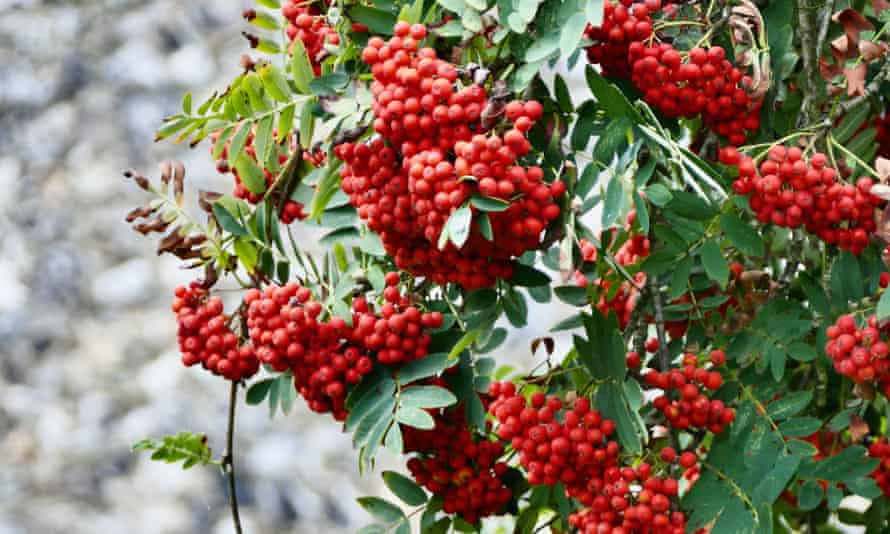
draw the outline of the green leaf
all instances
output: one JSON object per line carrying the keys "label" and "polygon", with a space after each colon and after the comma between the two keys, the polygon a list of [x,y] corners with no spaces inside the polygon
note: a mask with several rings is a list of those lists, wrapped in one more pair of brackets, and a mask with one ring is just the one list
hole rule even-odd
{"label": "green leaf", "polygon": [[478,209],[484,212],[499,212],[504,211],[510,207],[510,202],[502,199],[475,194],[471,198],[471,204]]}
{"label": "green leaf", "polygon": [[212,452],[207,443],[207,437],[203,434],[193,434],[189,432],[180,432],[173,436],[167,436],[161,439],[144,439],[132,445],[132,451],[152,451],[151,460],[172,463],[183,462],[182,469],[188,469],[196,465],[207,465],[213,463]]}
{"label": "green leaf", "polygon": [[272,384],[276,379],[269,378],[252,384],[248,390],[246,396],[246,402],[250,405],[257,405],[263,402],[268,394]]}
{"label": "green leaf", "polygon": [[604,13],[604,4],[603,0],[586,0],[585,5],[586,22],[593,26],[601,26],[602,24]]}
{"label": "green leaf", "polygon": [[[240,237],[249,235],[247,229],[236,219],[236,215],[228,210],[224,202],[221,199],[213,203],[212,208],[213,213],[221,227],[224,231],[228,232],[237,237]],[[239,209],[238,203],[232,202],[231,204],[235,209]]]}
{"label": "green leaf", "polygon": [[392,424],[386,434],[384,441],[384,446],[393,453],[399,455],[403,453],[404,446],[403,437],[400,426],[397,424]]}
{"label": "green leaf", "polygon": [[649,216],[645,201],[640,196],[638,192],[634,191],[632,196],[637,216],[637,221],[644,234],[648,234],[650,229],[650,223]]}
{"label": "green leaf", "polygon": [[586,288],[575,286],[558,286],[553,290],[558,299],[566,303],[577,307],[581,307],[585,306],[589,303],[589,299]]}
{"label": "green leaf", "polygon": [[664,207],[672,201],[673,196],[669,190],[664,186],[660,184],[653,184],[645,188],[647,199],[655,205],[660,207]]}
{"label": "green leaf", "polygon": [[778,399],[769,404],[767,412],[770,417],[775,420],[782,420],[795,415],[805,408],[809,404],[812,399],[813,393],[810,391],[800,391],[787,393]]}
{"label": "green leaf", "polygon": [[847,142],[859,129],[867,119],[871,111],[870,106],[866,103],[865,105],[858,105],[846,113],[836,128],[833,128],[831,132],[833,137],[842,144]]}
{"label": "green leaf", "polygon": [[411,386],[402,390],[400,397],[400,410],[404,407],[429,408],[438,408],[450,406],[457,402],[457,398],[448,390],[438,386]]}
{"label": "green leaf", "polygon": [[619,215],[623,207],[624,193],[622,180],[614,176],[609,182],[607,187],[605,201],[601,220],[603,228],[611,228],[613,224]]}
{"label": "green leaf", "polygon": [[623,117],[631,117],[635,120],[639,119],[639,115],[632,105],[622,93],[615,86],[611,84],[599,73],[592,66],[588,65],[585,71],[586,80],[588,85],[600,106],[610,118],[615,119]]}
{"label": "green leaf", "polygon": [[279,115],[279,120],[277,130],[277,142],[282,143],[293,130],[295,111],[295,104],[289,104],[282,109]]}
{"label": "green leaf", "polygon": [[877,307],[877,319],[880,321],[890,316],[890,291],[884,290],[879,300]]}
{"label": "green leaf", "polygon": [[236,255],[241,263],[247,271],[253,273],[256,267],[259,257],[259,252],[253,243],[248,238],[240,237],[234,241],[234,250]]}
{"label": "green leaf", "polygon": [[560,38],[560,34],[556,32],[551,32],[537,38],[526,51],[525,56],[525,62],[532,63],[547,59],[559,50]]}
{"label": "green leaf", "polygon": [[266,168],[268,159],[274,145],[273,129],[274,121],[274,117],[270,115],[263,118],[258,123],[254,140],[254,145],[256,156],[256,160],[261,168]]}
{"label": "green leaf", "polygon": [[815,509],[822,501],[824,494],[824,490],[817,480],[806,480],[798,491],[798,508],[802,511],[809,511]]}
{"label": "green leaf", "polygon": [[559,39],[559,44],[560,54],[564,57],[568,57],[579,45],[583,36],[587,22],[581,13],[577,13],[576,16],[570,17],[563,23]]}
{"label": "green leaf", "polygon": [[729,266],[722,252],[719,244],[717,240],[712,238],[705,242],[702,246],[699,253],[706,273],[708,277],[716,282],[723,288],[725,288],[729,277]]}
{"label": "green leaf", "polygon": [[[314,77],[314,73],[310,59],[303,43],[299,39],[295,39],[292,44],[290,69],[293,80],[297,90],[300,94],[310,94],[310,82]],[[389,26],[391,31],[392,25]]]}
{"label": "green leaf", "polygon": [[228,150],[228,164],[230,168],[234,168],[236,162],[243,153],[247,138],[251,132],[253,123],[249,121],[245,121],[234,135],[231,140]]}
{"label": "green leaf", "polygon": [[[449,240],[459,249],[462,248],[469,236],[471,227],[472,217],[472,212],[469,207],[463,206],[452,213],[446,223],[442,231],[442,236],[447,236],[445,243]],[[440,235],[439,246],[440,250],[445,248]]]}
{"label": "green leaf", "polygon": [[290,101],[291,89],[285,77],[279,69],[270,63],[260,69],[260,77],[266,92],[274,99],[280,102],[286,103]]}
{"label": "green leaf", "polygon": [[192,92],[187,92],[182,96],[181,106],[184,114],[190,115],[192,111]]}
{"label": "green leaf", "polygon": [[384,482],[388,489],[407,505],[412,506],[420,506],[427,502],[427,496],[423,489],[412,480],[400,474],[393,471],[384,471],[382,474]]}
{"label": "green leaf", "polygon": [[479,228],[479,232],[482,237],[489,241],[493,241],[494,237],[490,219],[486,212],[481,212],[477,214],[476,221],[477,227]]}
{"label": "green leaf", "polygon": [[301,147],[311,147],[314,133],[315,117],[312,111],[312,106],[306,105],[301,109],[299,128],[299,140]]}
{"label": "green leaf", "polygon": [[336,96],[348,83],[350,78],[346,73],[340,72],[333,72],[314,79],[309,84],[311,92],[319,96]]}
{"label": "green leaf", "polygon": [[778,426],[779,431],[786,437],[805,437],[810,435],[817,431],[822,425],[821,420],[813,417],[799,417],[783,421]]}
{"label": "green leaf", "polygon": [[518,263],[513,266],[513,275],[510,281],[511,285],[522,287],[536,287],[549,285],[551,281],[548,275],[528,265]]}
{"label": "green leaf", "polygon": [[432,416],[425,410],[409,406],[403,406],[398,409],[396,413],[396,420],[400,423],[407,425],[411,427],[423,430],[431,430],[435,428],[435,422]]}
{"label": "green leaf", "polygon": [[599,386],[596,393],[596,405],[605,417],[613,420],[616,426],[616,432],[620,442],[630,453],[639,454],[642,450],[640,437],[631,411],[627,403],[623,387],[619,383],[608,382]]}
{"label": "green leaf", "polygon": [[748,256],[761,257],[765,255],[765,246],[761,237],[755,229],[741,220],[738,216],[731,214],[723,214],[720,219],[721,228],[732,244],[744,254]]}
{"label": "green leaf", "polygon": [[237,170],[239,178],[247,190],[258,195],[266,191],[266,181],[264,172],[250,156],[242,152],[239,156],[235,164],[235,169]]}
{"label": "green leaf", "polygon": [[575,194],[584,199],[594,187],[598,180],[600,172],[596,164],[588,164],[583,171],[575,189]]}
{"label": "green leaf", "polygon": [[482,333],[481,330],[474,329],[466,332],[453,347],[449,354],[449,359],[457,358],[461,353],[469,347],[479,338]]}
{"label": "green leaf", "polygon": [[471,32],[476,33],[481,32],[483,28],[483,23],[481,18],[481,14],[477,11],[468,7],[462,14],[461,21],[464,27]]}
{"label": "green leaf", "polygon": [[449,361],[448,354],[444,353],[437,353],[428,355],[421,359],[412,361],[404,366],[398,371],[397,378],[399,382],[404,385],[409,384],[420,379],[436,375],[452,365],[454,363]]}
{"label": "green leaf", "polygon": [[405,516],[401,509],[395,505],[383,499],[375,497],[363,497],[356,500],[360,506],[377,519],[389,523],[394,523],[401,520],[405,520]]}

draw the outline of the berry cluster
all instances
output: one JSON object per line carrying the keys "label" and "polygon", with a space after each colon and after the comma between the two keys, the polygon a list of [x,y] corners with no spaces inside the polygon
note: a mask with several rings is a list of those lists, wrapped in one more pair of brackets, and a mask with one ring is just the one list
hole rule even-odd
{"label": "berry cluster", "polygon": [[356,298],[353,302],[353,325],[352,339],[369,351],[376,351],[376,360],[385,365],[404,363],[427,356],[431,337],[424,329],[436,329],[443,325],[443,315],[438,311],[422,312],[398,291],[399,275],[395,272],[391,272],[386,275],[387,288],[383,292],[386,301],[380,308],[378,315],[364,298]]}
{"label": "berry cluster", "polygon": [[[436,424],[432,430],[422,430],[402,425],[405,453],[418,453],[408,461],[407,467],[417,482],[434,494],[443,496],[442,510],[448,514],[457,514],[468,523],[475,524],[481,517],[501,514],[513,495],[502,479],[509,469],[507,464],[498,460],[504,453],[504,445],[469,432],[463,405],[431,412]],[[438,385],[445,387],[444,381],[438,378]]]}
{"label": "berry cluster", "polygon": [[373,369],[373,361],[369,353],[362,347],[349,343],[352,331],[343,319],[335,316],[323,321],[319,319],[323,310],[321,303],[312,299],[311,291],[295,282],[282,286],[268,286],[262,291],[251,288],[244,297],[248,309],[247,327],[259,360],[280,372],[289,369],[293,372],[295,387],[313,411],[320,413],[332,412],[336,420],[344,420],[347,414],[344,404],[348,387],[357,383]]}
{"label": "berry cluster", "polygon": [[890,496],[890,443],[887,438],[883,436],[871,442],[868,448],[868,456],[879,459],[880,463],[870,475],[876,482],[883,492],[884,496]]}
{"label": "berry cluster", "polygon": [[588,398],[579,398],[566,407],[561,399],[538,392],[532,395],[529,401],[517,393],[515,384],[508,382],[495,382],[490,385],[489,394],[495,399],[488,408],[499,424],[496,433],[499,438],[510,443],[519,454],[520,465],[528,472],[528,480],[531,485],[553,485],[563,483],[569,496],[588,506],[592,505],[596,496],[601,494],[606,484],[604,476],[607,469],[618,465],[619,443],[611,438],[615,430],[614,422],[601,416],[598,411],[591,409]]}
{"label": "berry cluster", "polygon": [[195,282],[187,287],[181,286],[176,288],[171,310],[177,315],[178,327],[177,335],[183,364],[190,366],[201,363],[204,368],[229,380],[238,381],[250,377],[256,373],[259,367],[259,363],[250,344],[239,347],[237,335],[228,327],[228,318],[224,313],[224,306],[220,297],[210,297],[208,291]]}
{"label": "berry cluster", "polygon": [[569,524],[583,534],[618,533],[631,534],[683,534],[686,528],[686,516],[674,506],[678,500],[679,485],[676,479],[668,477],[658,477],[653,475],[651,465],[645,462],[633,467],[610,467],[605,471],[603,491],[593,499],[593,503],[588,507],[569,516]]}
{"label": "berry cluster", "polygon": [[865,326],[859,329],[852,315],[842,315],[827,331],[828,342],[825,347],[826,354],[833,360],[835,371],[857,383],[876,382],[883,390],[884,394],[890,396],[890,347],[886,340],[886,335],[890,329],[887,325],[881,326],[875,315],[870,315]]}
{"label": "berry cluster", "polygon": [[799,148],[777,145],[770,149],[766,160],[761,163],[758,171],[751,157],[741,157],[734,148],[728,147],[721,151],[719,160],[726,165],[738,165],[739,175],[733,186],[737,194],[750,195],[750,205],[759,221],[789,228],[803,227],[827,243],[836,245],[859,255],[869,242],[869,235],[876,227],[874,216],[875,208],[884,202],[870,193],[874,181],[866,177],[860,178],[855,185],[838,182],[836,170],[827,166],[827,157],[821,153],[816,153],[807,160]]}
{"label": "berry cluster", "polygon": [[283,0],[281,7],[281,12],[288,21],[286,32],[288,38],[292,43],[297,40],[301,41],[305,48],[309,59],[317,76],[321,74],[321,61],[325,44],[339,45],[340,38],[336,30],[329,25],[319,11],[316,5],[299,0]]}
{"label": "berry cluster", "polygon": [[602,25],[596,27],[588,25],[585,31],[585,37],[594,41],[594,44],[587,48],[588,62],[600,65],[604,76],[627,78],[631,75],[628,59],[630,43],[644,41],[652,35],[653,31],[652,15],[661,9],[661,0],[621,0],[617,2],[607,0],[604,5]]}
{"label": "berry cluster", "polygon": [[[245,187],[237,171],[228,165],[228,152],[231,141],[230,139],[226,144],[216,165],[217,171],[223,174],[231,173],[235,179],[235,185],[232,196],[243,199],[252,204],[258,204],[267,196],[263,193],[258,194],[250,191]],[[304,205],[293,200],[288,200],[282,207],[278,217],[284,224],[289,224],[297,220],[303,220],[309,215],[304,212]],[[247,137],[244,150],[245,154],[256,160],[256,150],[254,146],[254,135],[252,131]],[[271,187],[277,177],[270,171],[264,168],[265,189]],[[288,157],[285,153],[280,153],[278,157],[279,164],[286,164]],[[212,146],[216,144],[220,131],[211,135]]]}
{"label": "berry cluster", "polygon": [[645,101],[669,117],[701,118],[704,124],[720,135],[726,137],[731,145],[743,145],[746,139],[745,132],[759,129],[761,101],[752,100],[745,88],[751,85],[751,79],[746,76],[727,59],[725,50],[718,45],[706,49],[697,47],[690,50],[684,61],[684,56],[670,44],[647,46],[640,42],[634,42],[629,45],[629,57],[632,64],[632,82],[643,93]]}
{"label": "berry cluster", "polygon": [[[373,36],[361,56],[370,65],[375,80],[371,86],[375,118],[373,126],[379,137],[363,143],[340,143],[334,153],[346,163],[341,171],[342,187],[364,221],[380,236],[384,246],[399,267],[439,283],[456,282],[469,289],[491,286],[497,279],[512,277],[512,259],[539,245],[543,229],[561,214],[556,199],[566,191],[561,180],[547,185],[540,167],[524,167],[516,163],[532,149],[525,135],[544,110],[538,102],[511,102],[503,106],[503,114],[512,126],[500,135],[483,124],[483,114],[490,104],[484,87],[474,84],[455,89],[458,73],[455,65],[437,58],[434,49],[417,47],[426,36],[425,26],[398,23],[389,42]],[[452,213],[463,206],[471,206],[472,219],[466,240],[459,249],[449,240],[439,249],[440,236]],[[487,212],[490,234],[482,230],[479,219],[484,215],[468,202],[477,195],[504,205],[504,210]]]}
{"label": "berry cluster", "polygon": [[341,317],[331,316],[322,321],[323,305],[313,298],[309,289],[292,282],[284,286],[268,286],[262,291],[251,288],[245,297],[249,333],[258,359],[279,372],[289,369],[293,372],[296,389],[314,411],[321,413],[332,412],[339,421],[347,416],[344,406],[347,389],[358,382],[373,369],[375,361],[385,365],[403,363],[427,356],[431,337],[426,330],[440,327],[444,319],[440,312],[422,312],[398,291],[399,275],[394,272],[386,275],[387,288],[383,291],[385,301],[377,312],[364,297],[353,298],[351,327]]}
{"label": "berry cluster", "polygon": [[[715,391],[723,385],[723,378],[720,372],[701,367],[697,355],[689,353],[683,357],[683,369],[674,369],[665,372],[649,371],[644,378],[649,386],[661,389],[665,392],[653,400],[653,406],[663,414],[674,429],[685,430],[689,428],[706,429],[715,434],[721,433],[735,418],[735,409],[726,407],[722,400],[711,400],[705,393],[706,390]],[[726,358],[722,350],[713,350],[708,358],[714,367],[724,365]],[[677,399],[671,399],[671,390],[677,391]]]}

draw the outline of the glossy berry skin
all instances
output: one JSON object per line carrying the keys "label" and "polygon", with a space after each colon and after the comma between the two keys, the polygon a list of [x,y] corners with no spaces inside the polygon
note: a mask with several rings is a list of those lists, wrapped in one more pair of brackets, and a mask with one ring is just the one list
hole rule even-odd
{"label": "glossy berry skin", "polygon": [[863,326],[859,326],[852,315],[842,315],[827,331],[828,342],[825,347],[826,354],[832,359],[835,371],[857,383],[872,383],[878,386],[886,395],[890,396],[890,335],[890,327],[880,324],[875,315],[869,315]]}
{"label": "glossy berry skin", "polygon": [[[439,58],[432,48],[419,48],[416,36],[425,35],[425,27],[400,27],[389,41],[372,36],[361,57],[371,68],[375,137],[366,142],[339,144],[334,152],[344,163],[341,173],[341,185],[362,220],[380,237],[384,247],[399,268],[443,284],[454,281],[469,290],[488,286],[512,276],[513,259],[539,246],[546,227],[562,214],[557,200],[565,193],[565,185],[560,181],[546,183],[541,167],[519,165],[519,159],[530,154],[531,146],[525,134],[543,116],[543,107],[536,101],[514,101],[503,105],[503,118],[488,124],[482,113],[494,106],[482,85],[457,86],[457,66]],[[470,210],[470,223],[464,229],[443,238],[444,226],[454,212],[464,208]],[[468,200],[477,195],[505,208],[484,213]],[[490,128],[503,125],[498,134]]]}
{"label": "glossy berry skin", "polygon": [[[442,508],[445,513],[456,514],[469,523],[474,524],[483,517],[502,514],[513,495],[506,483],[506,476],[510,469],[502,459],[504,448],[501,443],[488,439],[483,433],[470,432],[463,405],[454,407],[428,410],[436,423],[432,430],[423,430],[401,424],[405,453],[412,455],[407,464],[408,469],[418,484],[442,498]],[[448,389],[449,385],[439,377],[424,382]],[[483,405],[489,400],[482,395]]]}
{"label": "glossy berry skin", "polygon": [[[827,157],[819,152],[806,159],[799,148],[776,145],[770,149],[767,159],[757,168],[749,157],[740,158],[738,163],[739,175],[733,186],[736,194],[749,195],[749,203],[759,222],[790,228],[802,228],[826,242],[858,255],[868,246],[870,234],[876,230],[875,209],[886,203],[870,192],[874,182],[869,178],[861,178],[854,184],[839,182],[837,171],[827,165]],[[728,161],[729,156],[721,151],[721,157]]]}
{"label": "glossy berry skin", "polygon": [[[725,356],[721,350],[714,350],[709,357],[713,367],[707,368],[701,366],[696,355],[691,353],[684,356],[682,369],[674,369],[664,372],[652,370],[644,375],[644,381],[649,387],[661,389],[663,393],[653,399],[653,406],[664,415],[671,427],[679,430],[696,429],[704,429],[716,434],[721,433],[735,418],[735,409],[725,406],[723,401],[710,399],[707,392],[719,389],[723,383],[723,376],[715,369],[725,362]],[[670,452],[661,451],[666,455]]]}
{"label": "glossy berry skin", "polygon": [[239,346],[238,336],[229,328],[229,318],[223,314],[223,303],[219,297],[213,297],[197,283],[176,288],[171,310],[177,315],[178,329],[177,334],[183,365],[190,366],[200,364],[206,369],[229,380],[239,381],[253,376],[259,370],[259,363],[251,345]]}
{"label": "glossy berry skin", "polygon": [[628,56],[631,44],[635,42],[639,43],[649,38],[653,32],[653,14],[661,9],[661,0],[640,1],[607,0],[604,4],[602,25],[596,27],[588,25],[585,31],[585,37],[596,42],[586,49],[589,62],[600,65],[604,76],[627,78],[631,76],[631,66]]}
{"label": "glossy berry skin", "polygon": [[701,117],[704,124],[736,146],[744,144],[746,137],[745,132],[759,129],[761,101],[749,96],[748,89],[752,82],[726,58],[726,51],[721,47],[715,46],[708,49],[692,48],[685,59],[672,45],[664,43],[647,46],[641,42],[633,42],[629,47],[629,55],[632,66],[631,82],[643,93],[645,101],[668,117],[683,118]]}
{"label": "glossy berry skin", "polygon": [[296,389],[313,411],[332,414],[338,421],[346,418],[345,401],[348,391],[373,369],[376,363],[396,365],[422,358],[428,354],[430,335],[426,330],[441,327],[442,315],[437,312],[422,312],[392,285],[383,292],[389,296],[377,311],[361,296],[353,299],[352,327],[336,315],[322,320],[323,306],[313,298],[309,289],[292,282],[284,286],[271,285],[262,290],[250,289],[245,298],[249,334],[258,359],[280,373],[289,369],[293,374]]}

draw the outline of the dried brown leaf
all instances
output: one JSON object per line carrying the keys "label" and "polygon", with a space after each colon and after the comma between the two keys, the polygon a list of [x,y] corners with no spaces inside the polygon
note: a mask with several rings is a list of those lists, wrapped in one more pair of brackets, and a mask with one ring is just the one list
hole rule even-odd
{"label": "dried brown leaf", "polygon": [[844,75],[847,81],[847,95],[851,97],[864,95],[865,91],[865,81],[867,73],[867,66],[865,63],[861,63],[851,68],[844,68]]}
{"label": "dried brown leaf", "polygon": [[832,16],[832,20],[842,26],[844,32],[848,38],[852,48],[858,48],[860,32],[864,30],[873,30],[874,26],[860,13],[854,9],[850,8],[846,8],[836,13]]}
{"label": "dried brown leaf", "polygon": [[867,40],[862,40],[859,44],[859,54],[863,59],[867,63],[883,57],[887,51],[887,45],[883,43],[877,43]]}

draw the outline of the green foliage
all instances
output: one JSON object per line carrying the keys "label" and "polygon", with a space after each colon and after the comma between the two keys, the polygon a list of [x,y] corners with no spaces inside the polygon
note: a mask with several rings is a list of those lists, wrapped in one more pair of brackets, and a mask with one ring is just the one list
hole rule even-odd
{"label": "green foliage", "polygon": [[182,462],[182,468],[187,469],[199,465],[219,464],[212,457],[212,452],[207,443],[207,437],[203,434],[195,434],[188,432],[181,432],[173,436],[166,436],[160,439],[143,439],[132,446],[132,451],[152,451],[151,459],[155,461],[162,461],[168,463],[177,463]]}

